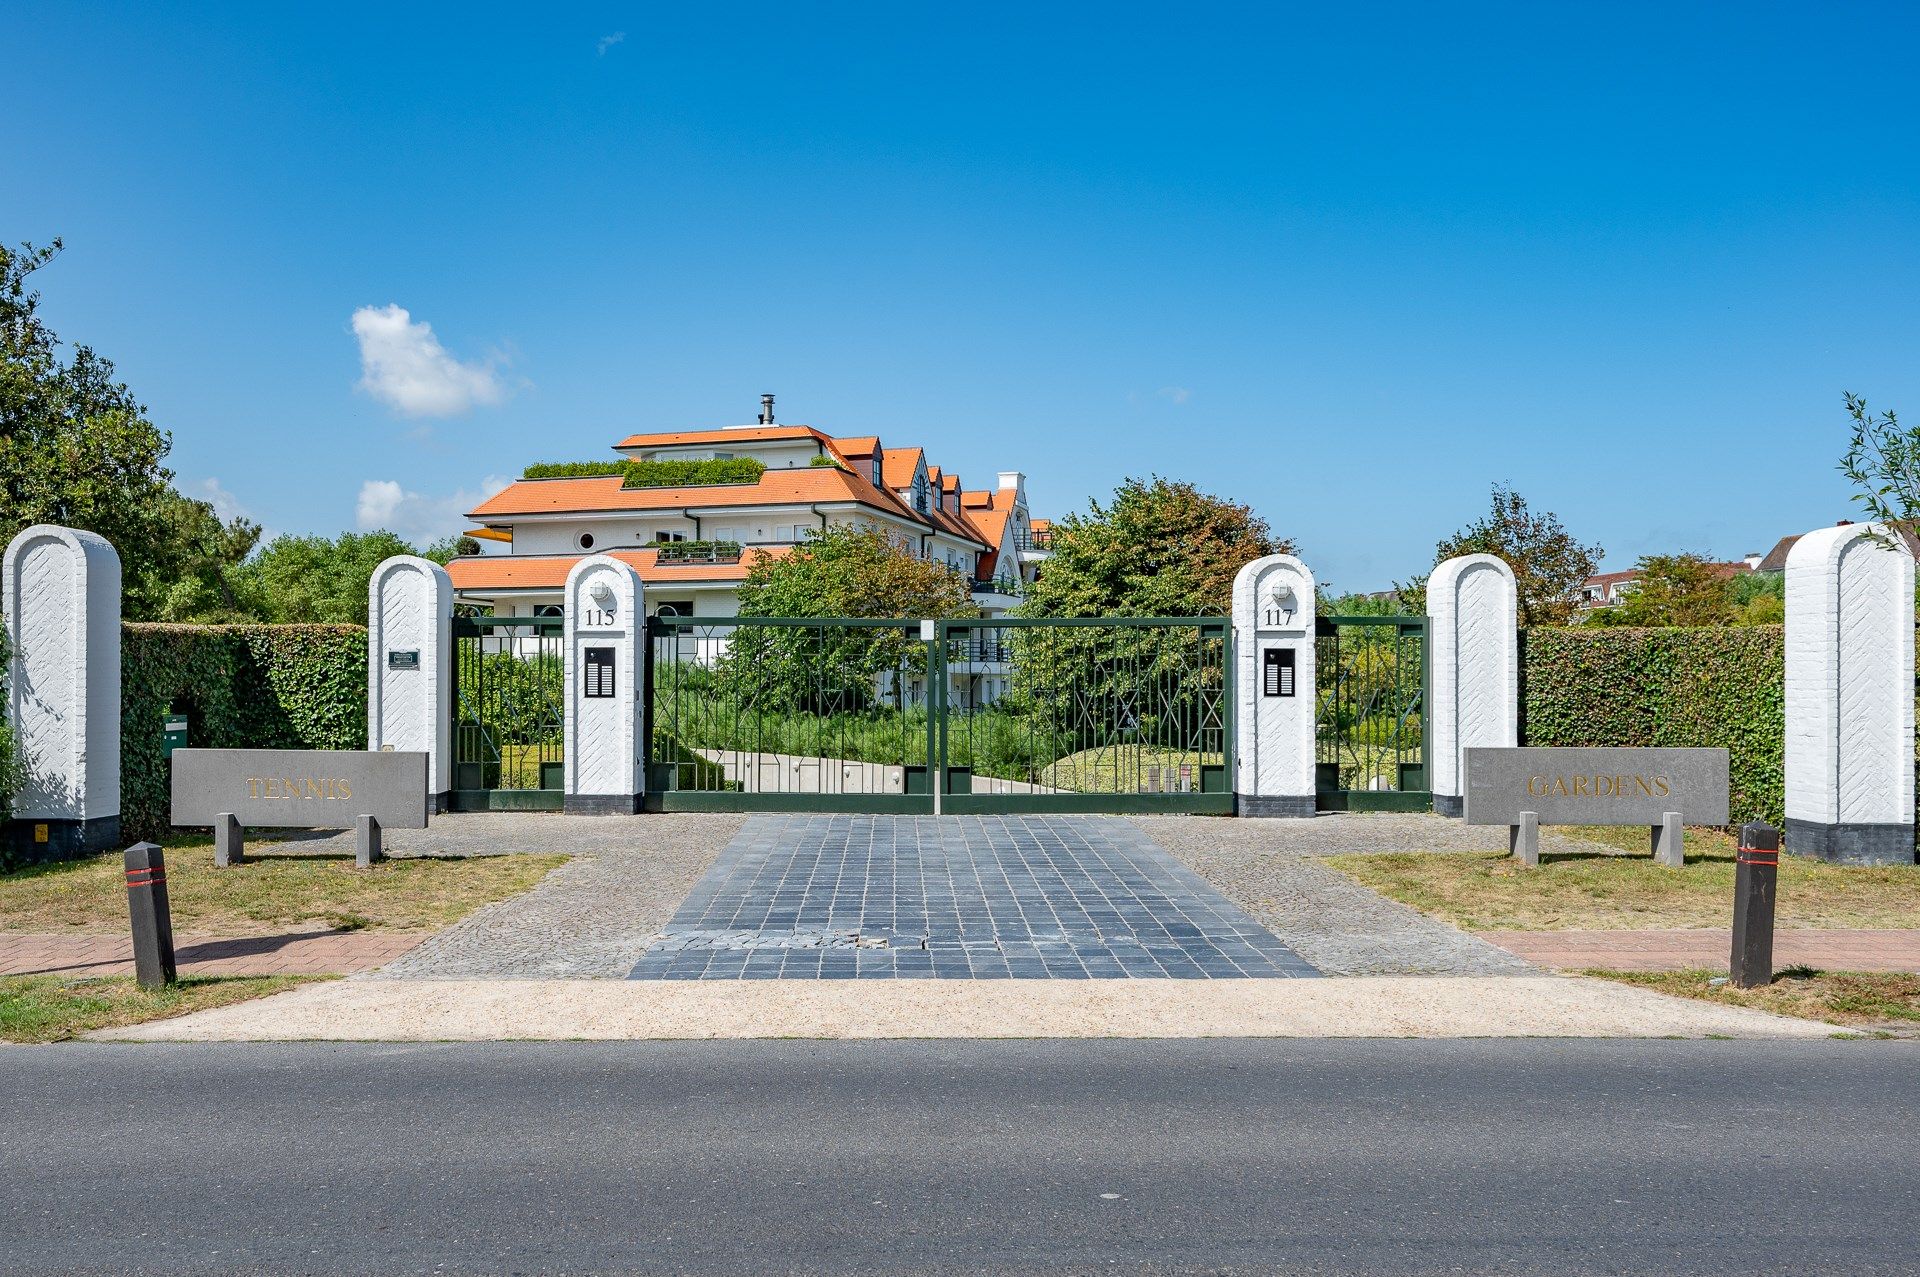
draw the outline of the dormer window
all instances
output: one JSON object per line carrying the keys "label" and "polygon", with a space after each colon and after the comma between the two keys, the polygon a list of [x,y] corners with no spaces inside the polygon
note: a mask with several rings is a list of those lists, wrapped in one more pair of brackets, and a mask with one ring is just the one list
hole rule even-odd
{"label": "dormer window", "polygon": [[877,450],[872,460],[872,483],[877,487],[882,485],[882,458]]}
{"label": "dormer window", "polygon": [[929,485],[928,480],[924,473],[916,476],[913,488],[912,503],[917,512],[924,514],[929,513]]}

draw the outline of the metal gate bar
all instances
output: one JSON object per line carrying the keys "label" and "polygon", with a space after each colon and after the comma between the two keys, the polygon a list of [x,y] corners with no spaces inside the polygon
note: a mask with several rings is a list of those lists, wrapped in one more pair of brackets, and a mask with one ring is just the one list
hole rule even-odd
{"label": "metal gate bar", "polygon": [[453,621],[453,743],[454,785],[450,803],[454,810],[559,810],[563,804],[564,668],[562,619],[539,617],[455,617]]}
{"label": "metal gate bar", "polygon": [[1431,809],[1429,770],[1429,724],[1426,704],[1429,664],[1427,618],[1414,616],[1326,616],[1316,621],[1316,806],[1321,810],[1423,811]]}

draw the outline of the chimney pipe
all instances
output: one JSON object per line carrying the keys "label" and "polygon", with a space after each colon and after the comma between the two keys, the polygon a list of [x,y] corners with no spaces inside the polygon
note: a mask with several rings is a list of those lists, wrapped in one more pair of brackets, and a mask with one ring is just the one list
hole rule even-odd
{"label": "chimney pipe", "polygon": [[774,425],[774,395],[770,393],[761,395],[761,402],[762,406],[759,421],[763,425]]}

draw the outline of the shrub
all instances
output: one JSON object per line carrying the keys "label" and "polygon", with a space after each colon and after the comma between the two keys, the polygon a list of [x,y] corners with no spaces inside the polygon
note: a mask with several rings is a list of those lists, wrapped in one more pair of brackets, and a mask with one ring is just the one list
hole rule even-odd
{"label": "shrub", "polygon": [[121,826],[124,839],[160,837],[171,832],[169,771],[162,752],[164,716],[171,710],[189,715],[189,740],[193,746],[238,748],[365,749],[367,738],[366,705],[367,633],[361,627],[340,625],[232,626],[129,624],[123,627],[122,692]]}
{"label": "shrub", "polygon": [[1784,814],[1784,628],[1779,626],[1638,629],[1529,628],[1522,631],[1522,743],[1537,746],[1723,747],[1730,751],[1730,815],[1735,824],[1759,818],[1781,826]]}
{"label": "shrub", "polygon": [[528,466],[523,472],[523,478],[532,479],[622,476],[624,488],[670,487],[748,484],[757,483],[767,466],[751,457],[710,460],[637,461],[541,463]]}

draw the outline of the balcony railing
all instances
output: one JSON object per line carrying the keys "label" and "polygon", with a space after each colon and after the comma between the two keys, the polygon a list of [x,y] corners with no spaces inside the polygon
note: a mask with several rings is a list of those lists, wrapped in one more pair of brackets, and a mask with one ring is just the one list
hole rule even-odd
{"label": "balcony railing", "polygon": [[1051,552],[1051,529],[1043,529],[1015,535],[1016,550],[1027,552]]}
{"label": "balcony railing", "polygon": [[976,592],[998,594],[1013,597],[1023,597],[1028,583],[1019,578],[1002,575],[986,581],[976,580],[973,587]]}
{"label": "balcony railing", "polygon": [[741,557],[742,545],[735,541],[686,541],[657,543],[656,564],[664,567],[737,563]]}

